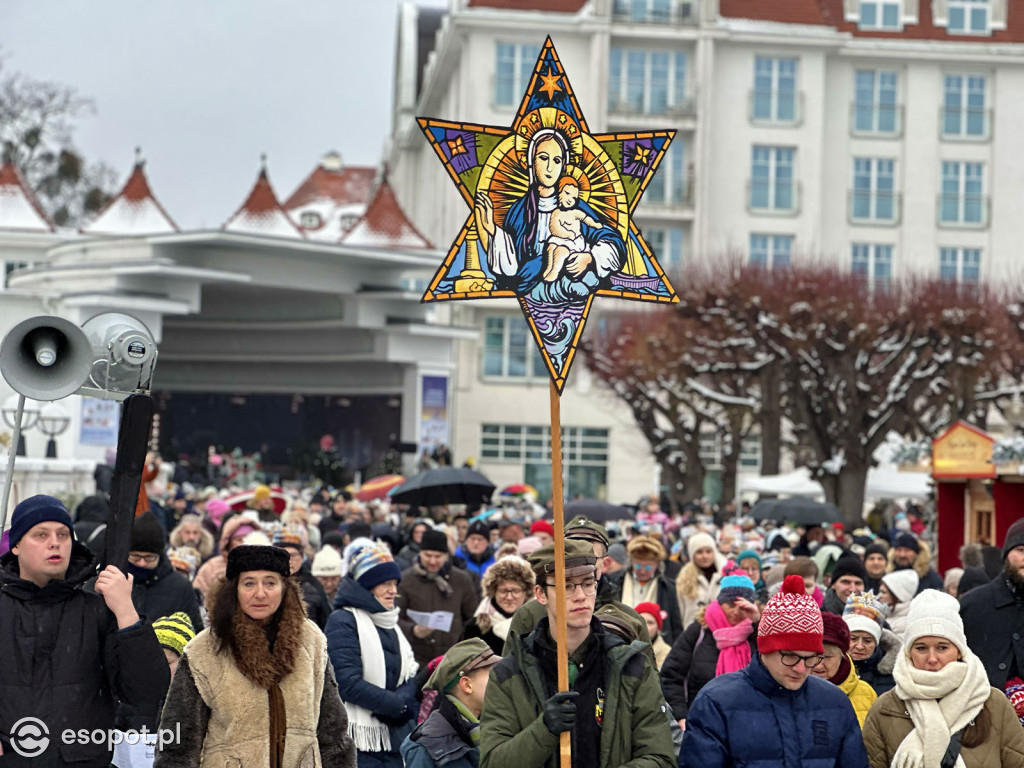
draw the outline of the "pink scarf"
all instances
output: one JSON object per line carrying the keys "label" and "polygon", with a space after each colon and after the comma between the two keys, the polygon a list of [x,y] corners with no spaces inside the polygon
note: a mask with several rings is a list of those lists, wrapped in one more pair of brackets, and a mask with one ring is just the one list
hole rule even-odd
{"label": "pink scarf", "polygon": [[734,626],[729,623],[720,604],[713,600],[705,609],[705,621],[712,631],[719,653],[715,671],[716,676],[745,668],[751,661],[751,651],[748,639],[753,629],[753,622],[749,619],[744,619]]}

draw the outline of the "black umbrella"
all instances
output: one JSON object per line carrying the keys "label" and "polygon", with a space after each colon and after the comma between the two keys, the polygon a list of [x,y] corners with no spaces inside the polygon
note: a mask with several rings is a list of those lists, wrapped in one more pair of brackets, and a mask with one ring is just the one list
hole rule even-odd
{"label": "black umbrella", "polygon": [[[621,520],[634,519],[635,513],[632,509],[598,500],[590,499],[579,499],[563,504],[563,520],[567,522],[578,515],[583,515],[593,522],[602,523],[616,522]],[[544,517],[553,518],[553,512],[549,510]]]}
{"label": "black umbrella", "polygon": [[792,497],[781,499],[767,499],[759,501],[752,509],[751,514],[754,520],[762,520],[769,519],[781,522],[791,522],[804,525],[841,522],[841,516],[838,508],[833,504],[820,502],[803,497]]}
{"label": "black umbrella", "polygon": [[473,505],[489,503],[496,486],[484,476],[468,468],[444,466],[428,470],[413,477],[391,491],[390,499],[395,503],[423,506],[439,506],[453,504],[462,504]]}

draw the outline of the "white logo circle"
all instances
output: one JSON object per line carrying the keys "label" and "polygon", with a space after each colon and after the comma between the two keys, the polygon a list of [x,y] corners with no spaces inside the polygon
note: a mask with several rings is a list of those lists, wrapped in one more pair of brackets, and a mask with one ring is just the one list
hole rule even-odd
{"label": "white logo circle", "polygon": [[46,750],[49,744],[49,731],[44,722],[34,717],[24,717],[13,724],[10,733],[10,742],[13,749],[18,755],[30,758],[38,756]]}

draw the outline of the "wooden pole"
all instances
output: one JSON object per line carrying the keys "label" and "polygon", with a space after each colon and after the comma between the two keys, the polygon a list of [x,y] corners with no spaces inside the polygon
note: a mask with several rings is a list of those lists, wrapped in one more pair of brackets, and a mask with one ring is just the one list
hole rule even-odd
{"label": "wooden pole", "polygon": [[[562,471],[562,456],[560,414],[560,395],[553,381],[550,381],[550,399],[551,443],[555,560],[556,599],[555,624],[556,654],[558,689],[560,691],[569,691],[568,666],[566,601],[564,537]],[[571,731],[565,731],[560,734],[560,768],[571,768]]]}

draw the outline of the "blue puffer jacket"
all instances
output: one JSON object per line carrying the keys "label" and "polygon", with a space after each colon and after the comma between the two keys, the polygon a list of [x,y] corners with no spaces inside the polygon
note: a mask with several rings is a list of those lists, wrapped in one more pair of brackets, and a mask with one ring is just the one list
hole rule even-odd
{"label": "blue puffer jacket", "polygon": [[680,768],[868,768],[868,760],[857,719],[849,699],[839,688],[821,678],[809,677],[799,691],[786,690],[776,682],[755,653],[747,668],[715,678],[702,689],[689,709],[680,756]]}
{"label": "blue puffer jacket", "polygon": [[385,610],[375,597],[351,578],[347,576],[341,580],[332,612],[325,628],[329,654],[342,700],[367,709],[390,728],[391,750],[397,753],[402,742],[415,726],[414,716],[418,712],[417,687],[414,677],[399,687],[401,660],[397,633],[400,629],[377,629],[384,655],[386,671],[386,689],[369,683],[364,679],[362,658],[355,618],[346,606],[375,613]]}

